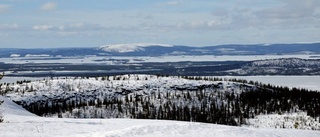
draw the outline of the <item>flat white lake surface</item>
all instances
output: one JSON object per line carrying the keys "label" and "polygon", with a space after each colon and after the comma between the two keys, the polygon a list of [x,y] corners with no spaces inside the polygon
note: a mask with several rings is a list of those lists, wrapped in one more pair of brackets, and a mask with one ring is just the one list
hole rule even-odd
{"label": "flat white lake surface", "polygon": [[245,79],[248,81],[252,80],[253,81],[258,81],[267,84],[269,83],[273,85],[286,86],[291,88],[292,87],[303,88],[311,90],[315,90],[320,91],[320,76],[222,76],[222,78],[230,78]]}

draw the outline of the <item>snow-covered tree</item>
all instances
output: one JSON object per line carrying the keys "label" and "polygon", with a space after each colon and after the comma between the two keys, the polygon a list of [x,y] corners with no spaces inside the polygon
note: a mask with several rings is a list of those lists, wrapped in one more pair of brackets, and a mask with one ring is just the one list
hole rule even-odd
{"label": "snow-covered tree", "polygon": [[[0,123],[4,121],[3,116],[1,110],[0,111]],[[2,76],[0,73],[0,80],[3,78],[4,74],[3,72]],[[1,105],[1,104],[5,101],[0,100],[0,107]]]}
{"label": "snow-covered tree", "polygon": [[[4,121],[3,116],[1,110],[0,111],[0,123],[2,123]],[[5,101],[0,100],[0,105]]]}

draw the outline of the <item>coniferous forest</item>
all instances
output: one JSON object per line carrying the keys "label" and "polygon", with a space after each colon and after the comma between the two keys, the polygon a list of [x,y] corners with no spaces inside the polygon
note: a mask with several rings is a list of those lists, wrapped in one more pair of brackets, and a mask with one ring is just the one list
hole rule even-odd
{"label": "coniferous forest", "polygon": [[254,117],[261,114],[278,114],[294,112],[305,112],[317,121],[319,121],[320,113],[320,92],[303,89],[274,86],[269,84],[263,84],[258,82],[234,79],[225,79],[210,77],[184,76],[136,75],[120,75],[121,76],[86,77],[58,79],[54,78],[46,79],[36,82],[24,81],[20,81],[15,84],[0,84],[1,94],[8,96],[28,110],[40,116],[50,117],[53,116],[73,118],[122,118],[145,119],[174,120],[213,123],[238,126],[246,123],[246,119]]}

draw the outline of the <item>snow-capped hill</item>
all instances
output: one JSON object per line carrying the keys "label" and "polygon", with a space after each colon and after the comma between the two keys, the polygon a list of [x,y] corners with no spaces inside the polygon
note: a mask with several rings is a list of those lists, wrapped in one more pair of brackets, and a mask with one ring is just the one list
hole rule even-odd
{"label": "snow-capped hill", "polygon": [[319,68],[320,66],[320,61],[318,60],[309,60],[297,58],[281,58],[279,59],[272,59],[262,60],[254,61],[252,64],[252,66],[256,66],[271,67],[275,66],[280,67],[315,67]]}
{"label": "snow-capped hill", "polygon": [[124,53],[130,52],[143,51],[144,49],[144,47],[156,46],[167,47],[172,47],[173,45],[166,44],[162,44],[146,43],[136,43],[132,44],[121,44],[105,45],[101,46],[97,49],[109,52],[113,52]]}
{"label": "snow-capped hill", "polygon": [[4,117],[4,122],[9,121],[15,120],[15,117],[18,116],[36,116],[36,115],[31,113],[25,109],[8,99],[3,96],[0,96],[0,101],[4,101],[4,103],[0,105],[0,111]]}
{"label": "snow-capped hill", "polygon": [[[68,118],[123,118],[146,119],[172,120],[212,123],[238,126],[236,125],[246,124],[247,118],[253,118],[258,115],[263,114],[306,112],[307,116],[311,117],[315,120],[313,125],[319,125],[318,121],[320,114],[319,105],[320,93],[313,91],[285,88],[262,84],[258,82],[234,79],[224,80],[212,77],[182,76],[139,75],[134,75],[123,75],[99,77],[48,78],[43,80],[31,82],[17,82],[13,84],[8,84],[0,85],[0,93],[4,93],[8,97],[28,110],[40,116]],[[300,122],[302,129],[308,129],[317,130],[320,128],[315,128],[307,123]],[[291,128],[293,124],[288,124],[291,126],[282,126],[285,128]]]}
{"label": "snow-capped hill", "polygon": [[280,58],[278,59],[274,59],[258,60],[250,62],[239,69],[239,68],[232,70],[228,70],[228,72],[231,72],[236,74],[237,75],[297,75],[301,74],[308,75],[319,75],[320,73],[319,69],[320,67],[320,60],[318,59],[310,59],[290,58]]}

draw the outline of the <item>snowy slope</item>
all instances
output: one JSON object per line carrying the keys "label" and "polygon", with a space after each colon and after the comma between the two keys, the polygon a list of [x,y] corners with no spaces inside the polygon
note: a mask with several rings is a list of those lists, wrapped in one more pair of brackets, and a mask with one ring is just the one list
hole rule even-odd
{"label": "snowy slope", "polygon": [[168,47],[172,47],[172,45],[165,44],[161,44],[145,43],[135,43],[131,44],[122,44],[106,45],[101,46],[97,49],[109,52],[113,52],[124,53],[128,52],[143,51],[144,49],[144,47],[157,46]]}
{"label": "snowy slope", "polygon": [[14,118],[16,117],[11,117],[15,115],[26,117],[28,117],[33,116],[31,117],[37,116],[29,112],[20,106],[16,104],[10,100],[2,96],[0,96],[0,100],[5,102],[2,104],[1,104],[0,108],[0,112],[2,112],[2,113],[5,117],[5,122],[8,121],[16,119]]}
{"label": "snowy slope", "polygon": [[1,96],[0,99],[6,101],[1,107],[1,109],[9,110],[5,112],[5,122],[0,124],[0,137],[33,137],[37,136],[54,137],[151,137],[149,136],[158,137],[210,137],[214,136],[219,137],[293,137],[316,137],[320,136],[320,132],[318,131],[271,129],[260,129],[244,127],[235,127],[210,124],[183,122],[159,120],[143,120],[121,119],[69,119],[47,118],[43,118],[35,116],[24,110],[9,100]]}

